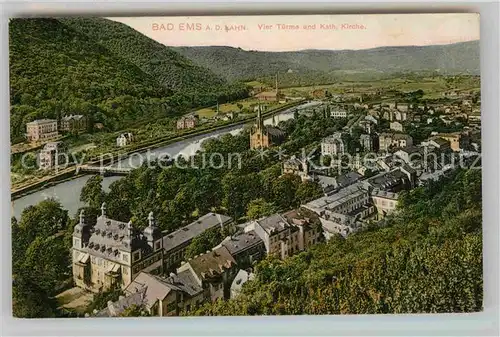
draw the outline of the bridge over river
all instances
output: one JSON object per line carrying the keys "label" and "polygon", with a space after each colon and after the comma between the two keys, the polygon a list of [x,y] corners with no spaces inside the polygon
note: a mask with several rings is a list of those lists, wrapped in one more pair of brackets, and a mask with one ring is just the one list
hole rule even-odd
{"label": "bridge over river", "polygon": [[129,174],[132,170],[132,168],[125,168],[109,166],[101,167],[102,166],[84,165],[80,165],[78,166],[77,167],[77,173],[79,172],[94,173],[98,173],[105,176],[116,176],[125,175]]}

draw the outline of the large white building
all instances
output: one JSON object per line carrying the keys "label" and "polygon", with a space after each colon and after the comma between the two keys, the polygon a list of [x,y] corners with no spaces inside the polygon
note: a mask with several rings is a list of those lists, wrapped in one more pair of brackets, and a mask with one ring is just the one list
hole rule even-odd
{"label": "large white building", "polygon": [[334,234],[340,234],[345,236],[360,229],[362,225],[361,220],[372,214],[375,210],[370,198],[368,187],[362,181],[337,191],[337,193],[314,200],[302,206],[312,211],[319,216],[327,240]]}
{"label": "large white building", "polygon": [[333,108],[330,112],[330,116],[334,118],[347,118],[347,111],[343,109],[335,108]]}
{"label": "large white building", "polygon": [[342,134],[341,132],[337,132],[332,135],[323,139],[321,142],[321,153],[323,156],[328,155],[330,156],[335,155],[342,154],[345,152],[345,148],[344,143],[342,139]]}
{"label": "large white building", "polygon": [[51,139],[58,137],[58,127],[57,120],[49,119],[41,119],[30,122],[26,124],[27,132],[26,136],[28,141],[35,141]]}

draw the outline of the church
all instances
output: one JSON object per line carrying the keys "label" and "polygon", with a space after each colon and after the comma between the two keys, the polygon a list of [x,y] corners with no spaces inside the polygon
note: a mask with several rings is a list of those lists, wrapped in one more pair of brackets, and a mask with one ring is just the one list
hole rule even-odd
{"label": "church", "polygon": [[275,126],[274,116],[273,119],[273,126],[268,125],[264,125],[261,112],[261,106],[259,105],[256,122],[255,126],[252,129],[250,135],[250,149],[267,148],[281,144],[285,138],[285,133],[281,130]]}

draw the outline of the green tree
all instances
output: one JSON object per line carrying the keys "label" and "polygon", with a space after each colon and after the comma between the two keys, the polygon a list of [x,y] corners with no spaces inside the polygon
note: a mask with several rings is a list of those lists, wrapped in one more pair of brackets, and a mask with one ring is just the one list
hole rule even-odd
{"label": "green tree", "polygon": [[119,316],[122,317],[144,317],[151,316],[144,306],[139,306],[134,304],[123,311]]}
{"label": "green tree", "polygon": [[116,302],[119,298],[119,297],[124,295],[122,290],[119,287],[114,289],[110,289],[105,291],[100,291],[99,293],[95,294],[92,301],[86,310],[87,313],[92,314],[94,310],[98,311],[103,309],[107,307],[108,301]]}
{"label": "green tree", "polygon": [[88,180],[85,184],[81,191],[80,197],[80,201],[84,202],[90,207],[96,209],[100,208],[105,199],[105,193],[102,188],[102,184],[103,178],[99,175],[95,175]]}
{"label": "green tree", "polygon": [[300,183],[297,189],[295,195],[297,205],[298,204],[303,204],[312,200],[320,197],[323,195],[323,191],[320,185],[316,182],[308,181]]}
{"label": "green tree", "polygon": [[277,208],[273,203],[265,201],[263,198],[259,198],[251,201],[248,206],[247,214],[247,218],[250,219],[256,219],[264,216],[268,216],[277,212]]}
{"label": "green tree", "polygon": [[295,194],[301,182],[299,176],[289,174],[285,174],[277,179],[273,184],[273,191],[274,199],[279,208],[284,209],[289,209],[295,205]]}
{"label": "green tree", "polygon": [[213,230],[206,231],[194,238],[190,244],[186,249],[185,258],[191,258],[195,256],[206,252],[210,250],[216,246],[221,243],[224,238],[224,234],[221,228]]}

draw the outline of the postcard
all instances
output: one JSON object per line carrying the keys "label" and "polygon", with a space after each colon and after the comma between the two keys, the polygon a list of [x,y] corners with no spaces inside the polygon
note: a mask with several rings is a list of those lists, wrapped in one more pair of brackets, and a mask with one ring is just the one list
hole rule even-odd
{"label": "postcard", "polygon": [[481,158],[481,104],[478,13],[426,14],[158,17],[106,17],[13,18],[9,20],[13,316],[27,318],[165,316],[311,315],[482,312],[483,304]]}

